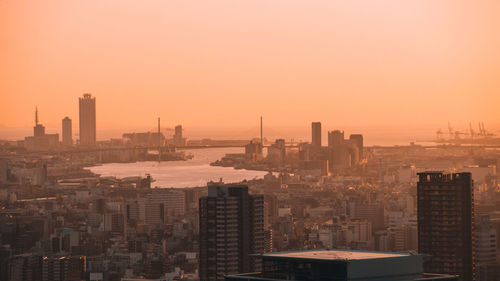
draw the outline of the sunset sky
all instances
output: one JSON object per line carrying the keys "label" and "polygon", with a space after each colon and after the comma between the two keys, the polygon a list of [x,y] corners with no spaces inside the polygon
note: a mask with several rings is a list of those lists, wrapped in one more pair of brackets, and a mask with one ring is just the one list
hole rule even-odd
{"label": "sunset sky", "polygon": [[182,124],[186,127],[204,129],[252,128],[257,126],[259,116],[264,114],[267,127],[280,128],[308,127],[311,121],[322,121],[325,128],[350,127],[361,131],[365,128],[428,128],[432,133],[439,128],[447,128],[448,121],[462,127],[471,122],[483,121],[489,127],[500,129],[500,0],[480,1],[441,0],[315,1],[267,0],[251,1],[68,1],[38,1],[0,0],[0,128],[28,128],[33,126],[35,105],[39,107],[41,123],[59,131],[62,117],[70,116],[76,132],[78,124],[78,97],[87,92],[97,97],[97,125],[99,130],[148,129],[154,127],[157,117],[161,116],[166,126]]}

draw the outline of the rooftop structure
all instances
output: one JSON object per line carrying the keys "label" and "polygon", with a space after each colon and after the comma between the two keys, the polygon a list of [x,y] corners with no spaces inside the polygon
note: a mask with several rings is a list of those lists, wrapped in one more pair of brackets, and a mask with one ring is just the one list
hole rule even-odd
{"label": "rooftop structure", "polygon": [[263,254],[267,257],[278,258],[312,259],[310,260],[339,260],[352,261],[388,258],[403,257],[412,256],[412,254],[406,253],[378,252],[358,251],[338,249],[334,249],[330,250],[316,250],[300,251],[280,252]]}
{"label": "rooftop structure", "polygon": [[431,171],[431,172],[418,173],[419,181],[417,186],[418,226],[418,242],[419,252],[427,255],[424,260],[424,268],[428,271],[446,274],[455,274],[460,275],[462,281],[474,281],[474,244],[473,240],[474,226],[474,203],[473,184],[471,173],[447,173]]}
{"label": "rooftop structure", "polygon": [[423,255],[408,253],[393,253],[366,251],[334,249],[326,249],[324,250],[313,250],[267,253],[259,255],[262,259],[262,272],[242,274],[226,276],[226,281],[247,280],[349,280],[396,280],[400,281],[413,280],[458,280],[457,276],[436,274],[423,273]]}

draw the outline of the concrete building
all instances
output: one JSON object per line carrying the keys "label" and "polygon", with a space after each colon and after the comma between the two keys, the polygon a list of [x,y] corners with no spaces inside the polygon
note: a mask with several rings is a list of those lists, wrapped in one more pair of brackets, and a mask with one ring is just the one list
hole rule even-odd
{"label": "concrete building", "polygon": [[85,278],[86,257],[82,256],[80,257],[43,257],[42,262],[42,281],[54,281],[77,280],[81,280]]}
{"label": "concrete building", "polygon": [[328,132],[328,145],[329,147],[340,146],[344,144],[344,131],[336,130]]}
{"label": "concrete building", "polygon": [[[488,277],[488,272],[492,270],[490,269],[500,267],[497,263],[497,230],[490,224],[490,215],[481,215],[478,219],[476,224],[475,239],[475,246],[476,280],[490,280]],[[497,277],[500,278],[500,275]]]}
{"label": "concrete building", "polygon": [[156,189],[152,191],[152,193],[147,195],[144,203],[145,205],[145,222],[150,225],[164,224],[167,223],[167,217],[180,216],[184,215],[186,208],[185,194],[183,191],[168,189]]}
{"label": "concrete building", "polygon": [[312,140],[311,144],[316,148],[321,148],[322,144],[321,129],[321,122],[312,122],[311,126],[312,128]]}
{"label": "concrete building", "polygon": [[260,263],[249,255],[255,253],[263,253],[265,241],[264,234],[264,195],[248,195],[248,186],[240,185],[225,185],[221,183],[210,183],[208,187],[208,196],[200,198],[199,205],[199,221],[200,225],[199,244],[200,249],[199,262],[199,276],[201,281],[207,281],[224,280],[224,275],[246,272],[254,272],[260,270]]}
{"label": "concrete building", "polygon": [[85,146],[94,146],[96,143],[96,99],[90,94],[86,93],[81,97],[79,99],[79,127],[80,145]]}
{"label": "concrete building", "polygon": [[250,161],[259,161],[263,159],[263,148],[262,144],[258,142],[250,141],[251,142],[246,145],[245,146],[245,158]]}
{"label": "concrete building", "polygon": [[359,153],[359,159],[363,159],[363,145],[364,147],[363,139],[363,135],[359,134],[351,134],[349,138],[350,142],[354,144],[357,148]]}
{"label": "concrete building", "polygon": [[165,141],[165,137],[163,133],[153,132],[147,132],[143,133],[124,133],[122,136],[123,140],[128,144],[136,146],[141,146],[158,147],[160,144],[163,145]]}
{"label": "concrete building", "polygon": [[267,152],[268,152],[266,157],[269,162],[276,166],[281,166],[285,163],[286,157],[286,144],[284,139],[277,139],[274,144],[273,144],[267,148]]}
{"label": "concrete building", "polygon": [[182,130],[182,125],[177,125],[176,127],[175,125],[175,130],[173,138],[174,145],[177,146],[186,146],[186,138],[183,138]]}
{"label": "concrete building", "polygon": [[65,117],[62,121],[62,144],[65,146],[70,146],[73,144],[72,135],[72,121],[69,117]]}
{"label": "concrete building", "polygon": [[35,125],[33,128],[33,136],[25,137],[25,146],[27,150],[32,151],[43,151],[52,150],[57,148],[59,144],[59,134],[45,134],[45,127],[39,123],[38,115],[38,111],[36,107],[35,118]]}
{"label": "concrete building", "polygon": [[106,213],[104,216],[104,231],[109,232],[110,232],[114,235],[120,235],[124,233],[125,223],[125,217],[123,214],[119,213]]}
{"label": "concrete building", "polygon": [[387,281],[392,280],[404,281],[415,280],[438,280],[445,281],[458,280],[456,276],[427,273],[423,272],[422,261],[423,255],[406,253],[391,253],[334,249],[336,250],[311,250],[268,253],[257,255],[262,258],[262,272],[230,275],[225,278],[226,281],[258,280],[262,281],[269,280],[294,280],[298,281],[329,280],[383,280]]}
{"label": "concrete building", "polygon": [[418,243],[419,253],[426,254],[424,261],[424,271],[431,272],[458,275],[462,281],[474,281],[474,240],[473,229],[474,207],[473,184],[471,174],[467,173],[418,172],[419,180],[417,187],[418,227]]}

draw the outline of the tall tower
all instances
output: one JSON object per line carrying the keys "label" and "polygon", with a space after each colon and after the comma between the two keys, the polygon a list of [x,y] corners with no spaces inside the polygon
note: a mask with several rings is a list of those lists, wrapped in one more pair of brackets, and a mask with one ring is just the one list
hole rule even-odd
{"label": "tall tower", "polygon": [[34,136],[36,137],[40,137],[45,135],[45,128],[43,125],[39,124],[38,114],[38,110],[36,106],[35,115],[35,126],[33,127],[34,131]]}
{"label": "tall tower", "polygon": [[322,144],[321,133],[321,122],[312,122],[312,145],[317,148],[320,148]]}
{"label": "tall tower", "polygon": [[96,102],[95,97],[87,93],[79,98],[79,123],[80,141],[80,145],[87,146],[94,146],[96,143]]}
{"label": "tall tower", "polygon": [[162,154],[162,140],[161,136],[160,121],[160,117],[158,117],[158,160],[159,164],[161,162]]}
{"label": "tall tower", "polygon": [[200,225],[199,244],[200,251],[199,274],[201,281],[215,281],[224,280],[224,276],[229,274],[260,271],[260,261],[249,256],[249,254],[264,253],[264,195],[249,195],[247,185],[225,185],[221,183],[210,183],[208,187],[208,196],[199,199],[199,221]]}
{"label": "tall tower", "polygon": [[261,115],[260,120],[260,142],[262,146],[264,145],[263,142],[263,119]]}
{"label": "tall tower", "polygon": [[62,142],[64,146],[70,146],[73,144],[72,135],[72,120],[68,117],[64,117],[66,118],[62,119]]}
{"label": "tall tower", "polygon": [[425,254],[424,261],[424,272],[459,275],[462,281],[474,281],[474,255],[473,236],[474,228],[473,224],[474,216],[473,181],[470,173],[419,172],[419,181],[417,186],[418,226],[418,243],[419,253]]}

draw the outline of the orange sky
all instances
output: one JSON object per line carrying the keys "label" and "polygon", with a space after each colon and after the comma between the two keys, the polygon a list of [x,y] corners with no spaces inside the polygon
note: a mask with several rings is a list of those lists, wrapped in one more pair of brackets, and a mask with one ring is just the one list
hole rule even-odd
{"label": "orange sky", "polygon": [[38,1],[0,0],[0,127],[32,127],[35,104],[39,108],[41,122],[49,128],[58,128],[64,115],[73,118],[75,130],[78,122],[78,97],[88,91],[97,97],[97,121],[99,129],[120,128],[153,128],[158,115],[169,125],[181,123],[188,127],[254,127],[260,115],[264,115],[268,126],[307,126],[312,121],[319,120],[331,127],[354,126],[358,128],[373,127],[430,126],[431,130],[446,127],[449,120],[464,127],[470,121],[484,121],[489,127],[500,125],[500,16],[500,1],[421,0],[335,1],[331,0],[319,1],[264,0],[252,1],[91,1]]}

